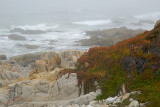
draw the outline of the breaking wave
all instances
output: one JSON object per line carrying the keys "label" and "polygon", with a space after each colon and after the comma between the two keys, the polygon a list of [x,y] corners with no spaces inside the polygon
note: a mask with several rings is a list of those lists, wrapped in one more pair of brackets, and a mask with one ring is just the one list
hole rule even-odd
{"label": "breaking wave", "polygon": [[73,24],[84,25],[93,26],[100,25],[104,25],[112,23],[113,22],[109,19],[107,20],[90,20],[78,22],[72,22]]}
{"label": "breaking wave", "polygon": [[59,25],[55,25],[51,26],[52,25],[49,26],[45,24],[40,24],[36,25],[31,25],[17,26],[13,26],[12,25],[11,30],[19,28],[19,29],[28,30],[38,30],[45,31],[54,30],[54,29],[59,27]]}

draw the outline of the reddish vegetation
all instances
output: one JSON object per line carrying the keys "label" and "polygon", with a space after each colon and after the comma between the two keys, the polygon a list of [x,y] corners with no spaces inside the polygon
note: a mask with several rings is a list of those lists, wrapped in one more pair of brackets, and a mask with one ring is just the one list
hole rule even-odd
{"label": "reddish vegetation", "polygon": [[156,66],[153,70],[155,71],[159,69],[159,67],[157,64],[159,63],[160,59],[160,58],[157,53],[151,50],[150,48],[155,48],[160,49],[160,44],[159,46],[160,41],[158,36],[154,36],[160,34],[160,28],[156,28],[158,29],[154,29],[151,31],[147,31],[141,34],[140,34],[133,38],[125,40],[113,46],[109,47],[95,47],[90,49],[86,54],[81,57],[78,61],[80,65],[84,65],[86,62],[89,63],[90,67],[89,65],[88,70],[96,66],[97,67],[106,67],[104,68],[112,67],[112,64],[115,63],[121,63],[123,62],[125,57],[130,56],[131,56],[133,60],[137,58],[141,58],[145,59],[151,63],[149,63],[146,64],[146,68],[149,67],[149,64],[156,65]]}
{"label": "reddish vegetation", "polygon": [[79,85],[82,85],[82,81],[84,84],[84,92],[87,93],[91,91],[95,91],[96,87],[95,85],[95,81],[98,81],[102,89],[102,95],[98,97],[98,99],[102,99],[115,95],[120,88],[122,83],[125,83],[127,91],[138,90],[142,90],[143,94],[140,96],[138,100],[142,102],[148,102],[146,101],[152,102],[151,105],[154,106],[160,106],[155,104],[160,100],[160,94],[156,94],[160,92],[160,82],[159,84],[160,76],[160,24],[159,26],[150,31],[147,31],[134,37],[130,39],[124,40],[113,46],[109,47],[96,47],[89,49],[89,51],[84,54],[78,61],[77,68],[76,70],[67,70],[63,72],[64,74],[70,72],[72,72],[77,73],[79,81]]}

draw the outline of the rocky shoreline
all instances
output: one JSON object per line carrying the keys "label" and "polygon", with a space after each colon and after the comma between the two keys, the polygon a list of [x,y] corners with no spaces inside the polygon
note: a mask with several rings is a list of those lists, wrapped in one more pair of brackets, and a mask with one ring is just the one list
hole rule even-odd
{"label": "rocky shoreline", "polygon": [[[141,93],[138,91],[132,92],[127,94],[123,85],[122,90],[118,95],[114,97],[110,97],[101,101],[95,101],[96,97],[101,94],[101,90],[98,88],[96,92],[91,92],[88,94],[84,95],[83,86],[80,88],[78,84],[77,74],[74,73],[62,75],[63,69],[75,69],[75,66],[78,59],[80,57],[85,53],[83,52],[70,50],[68,51],[60,52],[58,53],[54,52],[50,52],[27,54],[13,57],[5,61],[1,61],[0,68],[0,106],[3,107],[113,107],[118,106],[135,107],[144,106],[144,104],[140,104],[135,100],[130,97],[131,95]],[[126,98],[128,102],[126,106],[125,102]]]}
{"label": "rocky shoreline", "polygon": [[121,27],[119,28],[115,28],[103,30],[87,31],[86,30],[86,35],[90,37],[89,39],[84,39],[77,41],[77,44],[83,46],[94,46],[105,47],[114,45],[119,42],[125,39],[127,39],[144,32],[146,30],[139,29],[135,30],[129,29],[125,27]]}
{"label": "rocky shoreline", "polygon": [[[126,87],[125,83],[121,84],[120,87],[114,97],[109,97],[106,99],[100,100],[96,100],[97,96],[102,95],[101,88],[96,80],[96,91],[92,92],[85,93],[83,81],[80,85],[78,76],[80,76],[75,72],[67,72],[64,70],[68,69],[72,70],[76,70],[78,58],[82,59],[81,60],[85,57],[86,53],[84,52],[73,50],[67,50],[69,51],[57,52],[52,51],[46,52],[40,52],[28,54],[21,55],[12,57],[8,60],[5,55],[0,55],[0,107],[144,107],[149,105],[149,102],[145,102],[141,103],[137,101],[137,96],[142,94],[141,90],[136,90],[129,93],[126,91]],[[86,62],[82,67],[86,68],[90,66]],[[149,39],[155,36],[153,35],[149,35]],[[157,27],[155,24],[155,28]]]}

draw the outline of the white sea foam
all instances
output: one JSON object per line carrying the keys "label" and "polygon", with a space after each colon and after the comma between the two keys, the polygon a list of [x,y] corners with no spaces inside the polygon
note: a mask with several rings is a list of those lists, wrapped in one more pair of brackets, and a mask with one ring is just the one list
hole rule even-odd
{"label": "white sea foam", "polygon": [[59,27],[59,25],[55,25],[51,26],[52,25],[48,26],[45,24],[39,24],[37,25],[31,25],[17,26],[12,26],[11,29],[19,28],[25,30],[40,30],[45,31],[52,30]]}
{"label": "white sea foam", "polygon": [[148,19],[156,21],[159,19],[160,19],[160,12],[152,12],[154,13],[150,13],[139,15],[134,16],[135,18],[142,19],[146,19],[144,20]]}
{"label": "white sea foam", "polygon": [[73,24],[84,25],[92,26],[99,25],[104,25],[112,23],[113,22],[109,19],[107,20],[90,20],[78,22],[72,22]]}

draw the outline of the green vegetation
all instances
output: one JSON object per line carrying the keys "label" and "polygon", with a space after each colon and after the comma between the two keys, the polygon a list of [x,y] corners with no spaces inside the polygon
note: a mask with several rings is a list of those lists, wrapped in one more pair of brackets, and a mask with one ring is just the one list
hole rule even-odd
{"label": "green vegetation", "polygon": [[[142,94],[133,96],[134,98],[140,102],[144,103],[145,102],[149,102],[149,106],[153,107],[157,107],[160,106],[159,102],[160,100],[160,56],[159,58],[160,51],[159,53],[160,47],[160,27],[156,27],[156,28],[150,31],[145,32],[136,36],[136,37],[122,41],[115,45],[110,47],[96,47],[92,48],[79,59],[78,62],[77,69],[73,72],[77,73],[80,85],[84,84],[84,92],[87,93],[91,92],[96,90],[96,86],[95,83],[97,80],[102,91],[102,95],[98,96],[97,100],[105,99],[110,96],[114,96],[117,95],[117,94],[120,89],[122,84],[124,83],[128,92],[130,92],[136,90],[140,90]],[[70,72],[72,71],[68,71],[66,72]]]}

